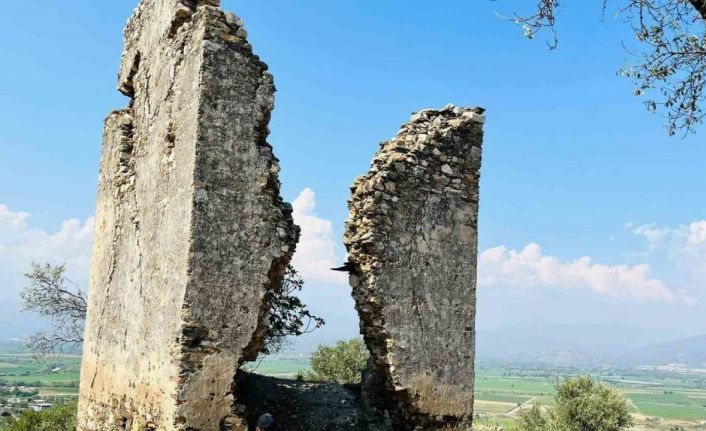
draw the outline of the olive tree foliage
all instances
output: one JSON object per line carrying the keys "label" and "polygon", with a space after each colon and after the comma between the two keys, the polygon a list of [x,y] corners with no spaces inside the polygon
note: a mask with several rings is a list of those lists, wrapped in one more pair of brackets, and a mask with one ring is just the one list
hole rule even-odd
{"label": "olive tree foliage", "polygon": [[29,272],[25,274],[28,284],[21,293],[22,307],[23,311],[34,312],[48,319],[51,323],[54,330],[33,334],[28,341],[29,348],[38,356],[42,357],[78,347],[83,340],[87,303],[87,294],[65,277],[65,265],[53,266],[49,264],[41,265],[34,263]]}
{"label": "olive tree foliage", "polygon": [[312,369],[306,376],[307,380],[325,382],[332,382],[340,384],[355,384],[361,382],[362,372],[366,367],[369,357],[369,353],[363,341],[358,338],[344,341],[338,341],[335,346],[329,346],[321,345],[313,352],[310,360]]}
{"label": "olive tree foliage", "polygon": [[[21,293],[23,311],[33,312],[48,319],[52,326],[51,331],[37,333],[31,336],[27,345],[37,357],[45,357],[79,347],[84,338],[84,326],[87,310],[87,294],[74,283],[65,277],[65,265],[54,266],[50,264],[35,264],[25,276],[28,283]],[[277,353],[286,343],[287,337],[303,335],[321,327],[325,322],[320,317],[314,316],[297,296],[304,286],[304,280],[293,267],[289,265],[282,283],[278,288],[268,293],[266,299],[269,305],[268,316],[268,326],[263,354]]]}
{"label": "olive tree foliage", "polygon": [[518,430],[523,431],[623,431],[631,427],[633,423],[626,400],[622,394],[603,383],[598,382],[586,376],[564,380],[556,385],[555,406],[547,408],[545,413],[541,407],[535,406],[521,414],[518,423]]}
{"label": "olive tree foliage", "polygon": [[629,429],[633,424],[628,405],[623,394],[603,383],[597,382],[585,376],[573,379],[569,379],[557,385],[557,392],[555,396],[556,406],[551,412],[552,419],[558,431],[619,431]]}
{"label": "olive tree foliage", "polygon": [[[671,135],[681,132],[687,134],[694,131],[696,125],[702,123],[706,114],[705,108],[706,66],[706,0],[600,0],[604,12],[614,7],[617,15],[629,22],[633,29],[639,44],[637,49],[628,49],[633,59],[620,69],[620,74],[632,79],[636,85],[634,93],[639,96],[645,96],[645,105],[652,112],[662,112],[665,118],[667,131]],[[561,0],[535,0],[539,3],[533,13],[527,15],[517,14],[511,19],[524,28],[525,35],[529,38],[534,38],[545,29],[552,33],[548,43],[551,50],[557,47],[558,38],[555,26]]]}
{"label": "olive tree foliage", "polygon": [[518,419],[518,429],[522,431],[547,431],[551,430],[549,418],[543,412],[541,406],[533,405],[530,409],[522,411]]}
{"label": "olive tree foliage", "polygon": [[262,353],[267,355],[279,353],[286,344],[289,336],[300,336],[311,332],[321,327],[326,323],[323,319],[312,314],[297,295],[303,289],[304,283],[303,279],[293,266],[289,265],[286,270],[285,277],[278,289],[268,292],[266,299],[269,305],[268,321],[269,325],[264,347]]}
{"label": "olive tree foliage", "polygon": [[0,431],[75,431],[77,424],[77,404],[74,402],[56,406],[48,410],[37,412],[30,410],[23,411],[21,414],[14,418],[9,419],[6,424],[0,424]]}

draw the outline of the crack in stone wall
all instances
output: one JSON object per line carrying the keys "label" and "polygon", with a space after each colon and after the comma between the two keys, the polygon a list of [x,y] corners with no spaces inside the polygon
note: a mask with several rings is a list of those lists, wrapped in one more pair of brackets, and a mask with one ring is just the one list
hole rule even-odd
{"label": "crack in stone wall", "polygon": [[199,431],[247,429],[237,415],[233,378],[242,362],[256,358],[266,333],[266,292],[280,283],[298,242],[299,230],[292,221],[292,208],[280,198],[279,165],[267,140],[269,116],[274,106],[274,84],[265,64],[252,52],[242,20],[219,9],[219,0],[142,0],[127,25],[118,89],[130,98],[128,108],[110,114],[105,123],[96,220],[96,230],[79,407],[79,430],[182,430]]}
{"label": "crack in stone wall", "polygon": [[382,143],[368,174],[356,179],[349,204],[350,217],[346,223],[345,243],[349,253],[350,281],[361,321],[361,330],[372,356],[370,368],[365,376],[363,391],[370,407],[387,412],[397,430],[417,429],[432,430],[447,427],[470,427],[472,416],[474,373],[477,231],[483,117],[481,108],[458,108],[450,105],[440,110],[426,110],[416,113],[392,140]]}

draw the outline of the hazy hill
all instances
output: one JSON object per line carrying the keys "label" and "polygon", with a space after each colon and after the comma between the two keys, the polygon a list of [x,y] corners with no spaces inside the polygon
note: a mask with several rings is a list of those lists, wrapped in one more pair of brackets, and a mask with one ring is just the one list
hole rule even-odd
{"label": "hazy hill", "polygon": [[597,366],[602,365],[624,365],[628,366],[682,364],[692,367],[706,368],[706,335],[675,339],[674,334],[647,331],[637,328],[602,326],[547,326],[543,327],[508,329],[478,332],[477,354],[480,361],[506,361],[518,363],[533,363],[549,365]]}
{"label": "hazy hill", "polygon": [[637,349],[631,350],[624,354],[618,357],[619,362],[628,365],[651,365],[684,364],[693,367],[706,368],[706,335],[702,335],[693,337],[660,343]]}
{"label": "hazy hill", "polygon": [[615,358],[627,352],[673,339],[674,335],[667,333],[657,333],[653,331],[645,331],[638,328],[590,325],[537,325],[532,327],[508,328],[493,330],[479,330],[477,338],[477,356],[480,361],[504,361],[549,364],[588,366],[608,364]]}

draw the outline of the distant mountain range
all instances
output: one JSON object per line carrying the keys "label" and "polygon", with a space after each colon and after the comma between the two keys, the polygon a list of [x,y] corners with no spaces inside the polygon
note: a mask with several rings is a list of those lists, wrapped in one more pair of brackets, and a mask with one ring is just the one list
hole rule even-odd
{"label": "distant mountain range", "polygon": [[631,350],[623,354],[616,358],[617,362],[629,365],[653,365],[682,364],[697,368],[706,368],[706,335],[692,337],[666,342]]}
{"label": "distant mountain range", "polygon": [[519,363],[565,366],[646,366],[676,364],[683,364],[693,368],[706,368],[706,335],[670,340],[666,334],[655,334],[637,329],[623,328],[571,327],[563,328],[546,327],[546,328],[529,330],[525,328],[518,330],[478,331],[477,356],[480,361],[503,361]]}
{"label": "distant mountain range", "polygon": [[[506,362],[510,363],[585,367],[608,366],[661,366],[673,364],[683,364],[690,368],[706,368],[706,335],[702,335],[670,340],[670,334],[660,334],[633,328],[625,328],[586,326],[547,326],[542,327],[495,330],[479,330],[477,337],[477,359],[482,362]],[[32,325],[19,328],[15,325],[0,325],[0,350],[23,349],[24,342],[16,338],[24,338],[35,330],[43,328]],[[332,344],[344,334],[315,333],[296,339],[291,348],[297,352],[310,352],[319,344]],[[346,337],[355,337],[354,332]]]}

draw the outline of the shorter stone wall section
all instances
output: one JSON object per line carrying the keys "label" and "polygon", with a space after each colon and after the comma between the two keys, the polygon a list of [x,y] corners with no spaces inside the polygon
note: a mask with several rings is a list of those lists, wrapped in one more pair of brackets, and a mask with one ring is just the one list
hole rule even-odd
{"label": "shorter stone wall section", "polygon": [[450,105],[440,110],[423,110],[413,115],[392,140],[382,143],[368,174],[355,180],[349,205],[350,213],[344,240],[349,253],[350,282],[361,321],[361,331],[372,355],[371,368],[366,375],[363,390],[368,405],[373,409],[385,411],[393,421],[395,429],[441,429],[445,427],[467,427],[471,423],[473,407],[478,204],[484,117],[482,108],[460,108]]}

